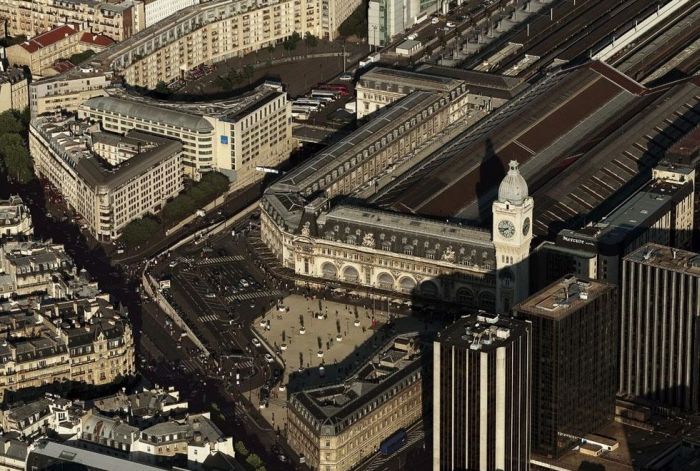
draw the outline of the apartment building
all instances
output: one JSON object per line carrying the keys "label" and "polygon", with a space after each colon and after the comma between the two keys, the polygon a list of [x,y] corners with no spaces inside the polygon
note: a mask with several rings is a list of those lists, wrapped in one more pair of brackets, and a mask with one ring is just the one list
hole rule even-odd
{"label": "apartment building", "polygon": [[168,82],[179,77],[187,71],[202,64],[219,62],[231,57],[240,56],[281,42],[296,32],[303,36],[308,32],[318,37],[333,39],[337,36],[336,28],[346,17],[341,16],[348,14],[347,4],[359,4],[359,0],[344,3],[338,0],[219,0],[204,3],[183,9],[119,44],[95,58],[104,70],[115,70],[129,85],[154,89],[159,81]]}
{"label": "apartment building", "polygon": [[[133,130],[122,136],[104,133],[84,122],[76,121],[74,117],[47,116],[33,119],[30,128],[30,151],[35,163],[34,168],[38,176],[49,180],[61,193],[70,207],[80,215],[90,232],[99,240],[111,240],[119,237],[123,229],[128,223],[149,213],[157,213],[168,199],[175,197],[183,188],[183,179],[181,157],[183,145],[178,141]],[[113,155],[119,156],[120,160],[111,165],[108,160]]]}
{"label": "apartment building", "polygon": [[31,236],[33,233],[33,225],[30,212],[28,208],[24,203],[19,195],[11,195],[8,199],[0,200],[0,240],[4,237]]}
{"label": "apartment building", "polygon": [[34,78],[56,75],[62,70],[57,63],[68,58],[74,54],[90,50],[98,52],[114,43],[108,36],[87,32],[81,32],[70,25],[62,25],[35,37],[6,49],[7,58],[9,63],[18,67],[28,67],[32,72]]}
{"label": "apartment building", "polygon": [[200,0],[137,0],[134,2],[136,23],[138,31],[142,30],[155,24],[187,7],[199,4]]}
{"label": "apartment building", "polygon": [[133,20],[133,2],[126,0],[120,3],[114,2],[101,2],[93,0],[78,0],[74,1],[52,0],[0,0],[0,16],[5,22],[7,29],[7,34],[13,36],[24,35],[28,37],[33,37],[48,31],[61,24],[69,24],[76,25],[79,30],[105,35],[115,41],[121,41],[129,37],[136,32]]}
{"label": "apartment building", "polygon": [[9,397],[20,397],[23,389],[40,387],[55,382],[68,381],[96,385],[108,384],[135,372],[134,344],[131,327],[124,313],[117,312],[104,296],[93,298],[64,301],[46,301],[38,308],[13,311],[0,317],[0,331],[5,339],[0,346],[0,400],[5,400]]}
{"label": "apartment building", "polygon": [[228,175],[234,186],[241,188],[262,179],[263,175],[256,167],[275,167],[287,160],[292,150],[291,109],[285,93],[263,85],[251,92],[229,100],[201,103],[184,103],[162,102],[120,95],[98,97],[87,100],[79,109],[79,117],[98,122],[103,130],[115,133],[124,133],[130,130],[140,130],[179,140],[182,144],[182,161],[185,175],[197,179],[204,172],[216,170]]}
{"label": "apartment building", "polygon": [[0,72],[0,113],[9,110],[23,111],[29,105],[28,94],[28,81],[23,69],[11,66],[8,70]]}
{"label": "apartment building", "polygon": [[288,401],[288,424],[287,441],[297,454],[305,455],[308,467],[323,471],[346,471],[378,450],[381,442],[402,428],[406,428],[421,418],[422,410],[422,396],[423,370],[417,334],[407,334],[391,339],[370,362],[361,365],[342,382],[322,387],[310,388],[292,394]]}
{"label": "apartment building", "polygon": [[62,245],[34,241],[22,242],[11,241],[3,244],[0,248],[0,278],[3,288],[1,293],[4,297],[13,294],[21,296],[41,292],[54,296],[64,290],[56,287],[60,280],[75,274],[74,264]]}
{"label": "apartment building", "polygon": [[89,98],[106,95],[106,89],[110,84],[110,74],[98,72],[89,67],[78,67],[69,74],[64,74],[46,79],[32,82],[29,87],[30,98],[29,103],[32,117],[48,113],[53,113],[58,111],[77,112],[79,106]]}

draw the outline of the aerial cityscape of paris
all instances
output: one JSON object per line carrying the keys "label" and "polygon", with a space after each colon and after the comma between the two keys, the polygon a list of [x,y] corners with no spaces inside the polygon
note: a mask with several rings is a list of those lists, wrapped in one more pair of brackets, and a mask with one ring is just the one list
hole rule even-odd
{"label": "aerial cityscape of paris", "polygon": [[0,471],[700,471],[700,0],[0,0],[0,335]]}

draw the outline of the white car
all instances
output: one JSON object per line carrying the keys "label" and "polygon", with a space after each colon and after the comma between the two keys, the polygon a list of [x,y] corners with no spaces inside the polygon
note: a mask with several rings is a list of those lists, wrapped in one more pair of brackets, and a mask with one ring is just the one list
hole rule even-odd
{"label": "white car", "polygon": [[416,40],[418,36],[417,33],[411,33],[413,34],[409,34],[407,37],[408,40]]}
{"label": "white car", "polygon": [[274,361],[274,359],[270,353],[265,353],[264,357],[267,362],[269,363],[273,363]]}
{"label": "white car", "polygon": [[342,81],[352,81],[353,77],[352,74],[346,73],[344,73],[338,78]]}
{"label": "white car", "polygon": [[446,26],[450,28],[453,28],[457,25],[453,22],[448,22],[447,21]]}
{"label": "white car", "polygon": [[440,18],[435,17],[431,19],[431,24],[438,24],[440,20],[438,19]]}
{"label": "white car", "polygon": [[252,340],[252,344],[256,347],[258,348],[261,347],[261,343],[257,338],[253,338]]}

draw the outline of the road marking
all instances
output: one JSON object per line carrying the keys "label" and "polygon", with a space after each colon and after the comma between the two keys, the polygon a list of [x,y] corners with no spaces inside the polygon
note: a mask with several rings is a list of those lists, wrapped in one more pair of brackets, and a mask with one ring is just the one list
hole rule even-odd
{"label": "road marking", "polygon": [[244,260],[244,256],[236,255],[234,256],[225,256],[215,257],[207,259],[197,262],[197,266],[203,266],[217,264],[232,262],[239,262]]}
{"label": "road marking", "polygon": [[262,298],[267,297],[282,297],[285,293],[279,290],[262,290],[260,291],[245,293],[229,296],[225,298],[228,303],[232,302],[236,300],[250,300]]}
{"label": "road marking", "polygon": [[207,315],[199,317],[200,321],[205,322],[214,322],[220,320],[218,316],[219,315],[211,314],[209,315]]}

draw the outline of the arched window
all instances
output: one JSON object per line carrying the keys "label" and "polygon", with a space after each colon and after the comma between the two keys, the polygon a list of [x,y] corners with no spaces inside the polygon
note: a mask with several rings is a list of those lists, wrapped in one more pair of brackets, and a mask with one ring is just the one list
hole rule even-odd
{"label": "arched window", "polygon": [[337,277],[337,270],[336,266],[332,263],[328,262],[326,262],[322,264],[322,274],[324,278],[331,279],[336,279]]}
{"label": "arched window", "polygon": [[384,272],[379,275],[377,279],[378,281],[378,287],[380,288],[390,290],[388,289],[393,289],[394,285],[394,280],[393,276],[388,273]]}
{"label": "arched window", "polygon": [[355,267],[351,266],[347,266],[343,271],[343,277],[345,281],[352,283],[357,283],[359,279],[359,273]]}

